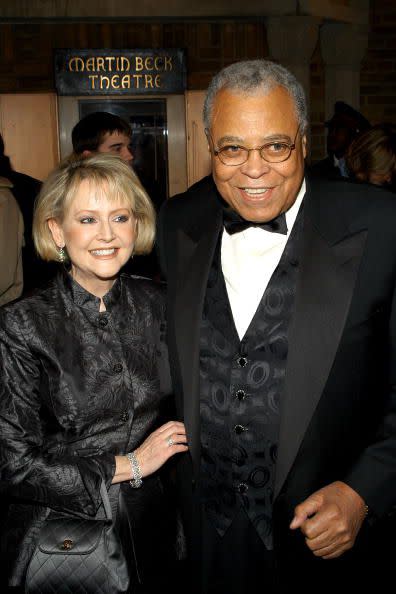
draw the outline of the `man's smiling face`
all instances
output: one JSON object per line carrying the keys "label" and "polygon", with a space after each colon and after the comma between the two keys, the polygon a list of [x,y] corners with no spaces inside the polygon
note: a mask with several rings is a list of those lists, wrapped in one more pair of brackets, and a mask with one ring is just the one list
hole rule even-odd
{"label": "man's smiling face", "polygon": [[249,149],[260,147],[267,143],[278,142],[295,143],[296,147],[285,162],[277,163],[269,163],[261,158],[259,151],[251,151],[248,159],[244,164],[236,166],[225,165],[212,153],[212,170],[217,189],[225,201],[246,220],[262,222],[271,220],[291,207],[296,198],[302,182],[304,173],[304,159],[306,155],[306,137],[298,132],[299,124],[293,100],[284,87],[276,86],[267,93],[257,92],[254,96],[224,89],[216,95],[213,105],[210,132],[213,144],[213,148],[217,150],[227,145],[239,145]]}

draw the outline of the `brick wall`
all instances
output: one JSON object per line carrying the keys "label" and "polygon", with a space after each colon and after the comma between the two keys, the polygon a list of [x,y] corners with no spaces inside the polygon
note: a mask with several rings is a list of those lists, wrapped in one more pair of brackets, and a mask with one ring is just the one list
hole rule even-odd
{"label": "brick wall", "polygon": [[312,162],[322,159],[326,152],[325,145],[325,131],[324,127],[325,111],[325,95],[324,66],[321,56],[319,42],[318,43],[311,60],[310,75],[311,88],[310,99],[310,121],[311,125],[310,130],[311,132],[309,157]]}
{"label": "brick wall", "polygon": [[366,57],[362,64],[361,75],[361,107],[362,111],[372,124],[384,121],[396,122],[396,0],[372,0],[370,11],[370,28],[368,49]]}
{"label": "brick wall", "polygon": [[53,67],[53,49],[58,48],[142,48],[179,47],[187,49],[188,88],[192,90],[206,88],[210,79],[220,68],[239,59],[268,56],[265,27],[261,22],[239,22],[233,21],[217,23],[204,22],[186,23],[110,23],[22,24],[18,25],[3,24],[0,29],[0,92],[25,92],[54,90]]}
{"label": "brick wall", "polygon": [[[188,89],[205,89],[210,79],[221,67],[240,59],[262,57],[268,57],[268,48],[264,21],[231,20],[227,21],[155,22],[130,23],[123,22],[44,24],[3,24],[0,28],[0,92],[19,92],[54,91],[53,66],[53,49],[58,48],[133,48],[185,47],[187,52]],[[361,101],[362,111],[373,123],[386,120],[396,122],[396,0],[371,0],[369,46],[362,65],[361,78]],[[311,61],[311,93],[310,97],[311,129],[311,151],[312,161],[320,158],[325,154],[324,111],[324,69],[318,44]]]}

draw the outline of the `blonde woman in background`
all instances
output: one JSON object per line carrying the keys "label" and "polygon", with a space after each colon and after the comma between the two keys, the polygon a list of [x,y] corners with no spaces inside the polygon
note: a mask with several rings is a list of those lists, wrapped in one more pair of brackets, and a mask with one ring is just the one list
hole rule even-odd
{"label": "blonde woman in background", "polygon": [[370,129],[359,136],[350,146],[347,156],[347,165],[349,170],[358,181],[367,182],[375,185],[391,187],[394,186],[396,169],[396,127],[391,124],[380,124],[374,126]]}

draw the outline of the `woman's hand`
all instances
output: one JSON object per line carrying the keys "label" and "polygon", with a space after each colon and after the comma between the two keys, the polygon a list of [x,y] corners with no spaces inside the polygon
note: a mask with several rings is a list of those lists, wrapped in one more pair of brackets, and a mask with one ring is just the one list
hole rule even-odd
{"label": "woman's hand", "polygon": [[[148,476],[157,470],[170,458],[178,453],[186,452],[188,450],[186,434],[184,424],[177,421],[170,421],[160,427],[148,436],[144,442],[135,450],[135,454],[140,467],[142,478]],[[131,465],[126,456],[116,456],[116,471],[112,483],[117,483],[132,479]]]}
{"label": "woman's hand", "polygon": [[178,453],[184,452],[188,450],[185,428],[183,423],[175,421],[170,421],[157,429],[135,450],[135,454],[140,466],[142,477],[148,476],[160,468],[169,458]]}

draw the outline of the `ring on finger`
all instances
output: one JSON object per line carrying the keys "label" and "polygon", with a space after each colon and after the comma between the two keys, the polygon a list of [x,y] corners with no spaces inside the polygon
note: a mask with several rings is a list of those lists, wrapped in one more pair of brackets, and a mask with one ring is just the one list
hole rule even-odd
{"label": "ring on finger", "polygon": [[173,446],[175,442],[174,441],[170,435],[167,439],[167,441],[168,447],[169,447]]}

